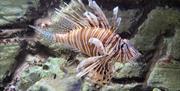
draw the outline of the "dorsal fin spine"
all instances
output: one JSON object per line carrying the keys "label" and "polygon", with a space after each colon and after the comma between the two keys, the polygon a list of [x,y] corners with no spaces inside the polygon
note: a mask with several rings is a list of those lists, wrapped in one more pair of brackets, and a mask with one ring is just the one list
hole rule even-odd
{"label": "dorsal fin spine", "polygon": [[97,4],[95,1],[89,0],[88,0],[89,2],[89,7],[92,8],[97,15],[101,17],[98,17],[104,21],[105,22],[101,22],[104,23],[105,27],[109,28],[109,23],[106,17],[101,9]]}

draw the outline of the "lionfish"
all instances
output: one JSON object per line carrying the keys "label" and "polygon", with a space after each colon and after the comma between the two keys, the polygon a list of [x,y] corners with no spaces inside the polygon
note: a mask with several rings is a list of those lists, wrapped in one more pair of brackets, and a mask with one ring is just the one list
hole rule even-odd
{"label": "lionfish", "polygon": [[[62,20],[59,23],[57,19],[53,21],[57,21],[56,26],[58,27],[57,31],[63,31],[63,34],[62,32],[58,32],[46,31],[43,29],[39,27],[29,26],[33,28],[39,33],[50,41],[57,43],[69,45],[74,48],[89,56],[90,57],[86,59],[79,63],[77,67],[77,76],[81,78],[82,77],[84,77],[90,81],[91,83],[102,86],[110,83],[111,80],[114,73],[114,64],[115,62],[126,63],[137,58],[140,54],[129,42],[129,40],[125,39],[123,39],[116,33],[115,32],[118,28],[120,24],[121,18],[117,16],[118,12],[118,7],[115,7],[113,10],[112,24],[109,24],[109,23],[105,15],[101,9],[97,4],[95,1],[89,0],[89,8],[85,7],[81,0],[72,0],[70,4],[66,4],[66,8],[62,7],[62,10],[56,9],[57,16],[59,13],[59,21]],[[78,5],[81,7],[72,7],[71,4]],[[69,11],[67,10],[71,10],[71,12]],[[89,11],[91,10],[92,12]]]}

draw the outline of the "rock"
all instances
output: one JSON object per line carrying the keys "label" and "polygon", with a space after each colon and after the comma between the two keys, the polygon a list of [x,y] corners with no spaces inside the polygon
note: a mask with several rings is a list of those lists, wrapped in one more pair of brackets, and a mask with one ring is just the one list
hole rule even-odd
{"label": "rock", "polygon": [[23,91],[28,89],[28,88],[34,84],[38,81],[42,79],[43,78],[52,76],[50,77],[54,78],[52,77],[56,78],[57,77],[62,78],[66,75],[65,74],[61,69],[60,71],[60,67],[65,61],[65,60],[61,58],[48,58],[48,61],[41,66],[39,65],[40,66],[36,65],[38,66],[33,66],[27,69],[23,72],[22,71],[21,77],[21,81],[19,87],[19,89],[23,90]]}
{"label": "rock", "polygon": [[86,82],[82,85],[82,91],[131,91],[129,90],[133,88],[138,85],[140,85],[138,83],[126,84],[125,85],[121,84],[111,84],[107,86],[105,86],[100,89],[95,88],[91,86],[91,85]]}
{"label": "rock", "polygon": [[2,80],[2,78],[7,71],[8,71],[10,67],[15,61],[15,56],[18,54],[16,54],[19,48],[19,45],[17,44],[13,44],[15,45],[0,45],[0,80]]}
{"label": "rock", "polygon": [[175,31],[175,35],[172,41],[171,53],[174,58],[180,60],[180,52],[179,54],[180,50],[180,25],[178,29],[175,29],[176,33]]}
{"label": "rock", "polygon": [[127,63],[123,65],[121,64],[116,63],[115,67],[117,71],[116,72],[116,76],[115,77],[119,78],[126,77],[130,77],[128,78],[135,77],[141,77],[142,75],[142,73],[144,65],[143,64],[133,63]]}
{"label": "rock", "polygon": [[172,60],[170,61],[173,63],[166,64],[168,63],[164,64],[161,64],[161,62],[156,63],[156,64],[147,81],[147,85],[150,86],[154,87],[167,89],[167,91],[176,91],[180,90],[180,63],[176,61]]}
{"label": "rock", "polygon": [[162,91],[160,89],[156,88],[154,88],[153,91]]}
{"label": "rock", "polygon": [[44,78],[37,82],[29,88],[28,89],[27,91],[81,91],[81,82],[74,76],[67,77],[63,79],[58,77],[58,76],[54,79],[50,77]]}
{"label": "rock", "polygon": [[1,4],[0,2],[0,25],[4,25],[5,24],[14,22],[19,19],[24,17],[24,16],[26,12],[29,7],[33,7],[37,6],[38,1],[36,0],[15,0],[17,1],[12,0],[8,0],[4,1],[5,0],[0,0]]}
{"label": "rock", "polygon": [[139,84],[137,83],[134,83],[130,84],[123,85],[119,84],[114,84],[107,86],[103,87],[102,90],[103,91],[131,91],[129,90],[133,88],[137,85]]}
{"label": "rock", "polygon": [[171,35],[168,36],[167,34],[171,34],[169,33],[173,32],[173,26],[179,26],[179,21],[178,21],[180,18],[180,12],[177,11],[179,10],[171,9],[172,8],[166,9],[161,8],[157,8],[153,10],[152,10],[148,16],[147,20],[139,27],[139,30],[134,39],[133,39],[137,48],[143,52],[150,50],[154,50],[156,48],[156,44],[163,39],[161,38],[162,36],[166,37],[173,36]]}
{"label": "rock", "polygon": [[135,22],[137,20],[139,13],[140,15],[140,10],[136,9],[129,9],[127,10],[120,10],[119,15],[120,15],[122,19],[122,23],[120,27],[120,30],[123,31],[127,31],[134,21]]}

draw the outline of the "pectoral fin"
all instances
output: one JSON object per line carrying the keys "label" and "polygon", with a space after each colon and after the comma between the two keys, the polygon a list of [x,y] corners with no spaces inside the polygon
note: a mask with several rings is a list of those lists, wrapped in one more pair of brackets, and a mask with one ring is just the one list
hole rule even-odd
{"label": "pectoral fin", "polygon": [[112,77],[113,73],[113,67],[112,63],[111,58],[110,56],[94,56],[96,57],[91,57],[82,61],[78,66],[77,68],[78,72],[77,77],[85,77],[85,79],[86,79],[92,83],[95,84],[102,86],[109,83]]}
{"label": "pectoral fin", "polygon": [[90,38],[89,41],[89,43],[95,45],[97,47],[98,51],[101,55],[106,55],[107,53],[101,40],[100,40],[96,38]]}
{"label": "pectoral fin", "polygon": [[[92,67],[93,65],[92,64],[99,60],[99,58],[103,57],[101,56],[96,56],[94,57],[90,57],[84,60],[80,63],[79,64],[77,67],[77,72],[78,72],[77,76],[80,77],[81,77],[87,74],[90,70],[91,69],[87,67],[91,65]],[[84,70],[87,68],[88,68],[88,70]],[[95,66],[95,65],[94,64],[94,66]]]}

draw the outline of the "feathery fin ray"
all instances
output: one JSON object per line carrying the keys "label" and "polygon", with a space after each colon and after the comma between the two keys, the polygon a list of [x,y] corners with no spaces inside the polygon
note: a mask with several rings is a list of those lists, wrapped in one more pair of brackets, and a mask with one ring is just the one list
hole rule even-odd
{"label": "feathery fin ray", "polygon": [[51,17],[51,21],[53,24],[48,27],[54,29],[53,32],[60,33],[72,31],[80,28],[91,27],[96,27],[105,29],[109,29],[113,31],[117,30],[117,29],[119,26],[121,19],[122,18],[118,17],[118,7],[115,7],[113,10],[113,18],[112,25],[110,25],[105,15],[101,9],[97,4],[95,1],[89,0],[89,6],[92,10],[92,12],[87,9],[81,1],[82,0],[70,0],[72,1],[68,4],[64,4],[66,5],[63,7],[59,7],[62,9],[56,9],[54,16]]}
{"label": "feathery fin ray", "polygon": [[87,74],[90,70],[88,68],[88,70],[84,68],[86,68],[91,65],[97,61],[99,61],[97,60],[103,56],[96,56],[94,57],[90,57],[86,59],[79,63],[79,64],[77,68],[77,72],[80,72],[76,75],[79,77],[81,77]]}
{"label": "feathery fin ray", "polygon": [[108,56],[96,56],[94,57],[90,57],[84,60],[78,65],[77,70],[78,72],[77,77],[81,77],[86,76],[86,79],[89,79],[89,81],[95,84],[97,84],[101,86],[102,86],[109,83],[112,77],[113,73],[113,66],[110,61],[111,60],[110,58],[112,57]]}
{"label": "feathery fin ray", "polygon": [[103,55],[107,55],[107,53],[102,42],[103,41],[98,40],[100,39],[94,38],[90,38],[89,41],[90,44],[94,44],[97,48],[98,52]]}
{"label": "feathery fin ray", "polygon": [[53,41],[54,37],[53,39],[54,35],[52,32],[48,31],[44,31],[44,29],[41,29],[41,28],[30,25],[28,26],[34,29],[39,32],[42,36],[49,40],[50,42]]}
{"label": "feathery fin ray", "polygon": [[123,39],[120,44],[119,46],[118,44],[118,46],[120,50],[119,51],[119,55],[121,58],[121,60],[116,61],[118,62],[124,63],[128,62],[132,62],[136,59],[142,54],[138,52],[129,42],[129,40],[125,39]]}
{"label": "feathery fin ray", "polygon": [[82,2],[80,1],[82,0],[71,0],[70,4],[66,4],[65,7],[60,7],[62,8],[61,10],[57,9],[56,10],[56,14],[55,14],[58,18],[59,19],[54,18],[56,19],[51,18],[53,19],[51,20],[55,22],[54,26],[55,26],[60,29],[56,29],[58,30],[63,31],[67,31],[74,30],[78,28],[91,27],[97,27],[107,29],[113,28],[110,30],[115,31],[119,26],[121,18],[119,17],[118,16],[118,7],[115,7],[113,10],[113,25],[111,26],[105,15],[102,10],[97,4],[95,1],[89,0],[89,6],[92,10],[92,12],[86,9],[86,8]]}

